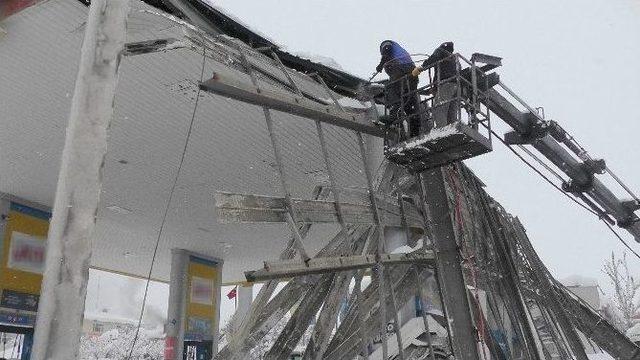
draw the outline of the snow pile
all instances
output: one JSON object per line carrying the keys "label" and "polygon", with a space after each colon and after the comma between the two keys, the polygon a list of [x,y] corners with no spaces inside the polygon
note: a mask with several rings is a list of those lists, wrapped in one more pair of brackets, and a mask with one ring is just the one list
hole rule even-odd
{"label": "snow pile", "polygon": [[561,280],[561,283],[565,286],[581,287],[592,286],[599,286],[596,279],[580,275],[571,275]]}
{"label": "snow pile", "polygon": [[397,154],[400,155],[408,150],[412,150],[419,147],[423,147],[427,143],[432,142],[439,139],[447,137],[454,134],[458,134],[460,131],[458,128],[459,123],[453,123],[445,126],[439,127],[434,128],[427,133],[408,141],[406,141],[390,149],[390,152],[395,155]]}
{"label": "snow pile", "polygon": [[0,333],[0,358],[12,359],[16,359],[20,358],[21,354],[21,346],[22,335],[13,334],[9,333]]}
{"label": "snow pile", "polygon": [[204,0],[202,1],[215,10],[222,13],[228,17],[232,20],[237,23],[259,36],[265,39],[275,45],[281,48],[281,45],[272,40],[270,37],[247,24],[234,15],[228,10],[221,6],[217,4],[217,1],[213,0]]}
{"label": "snow pile", "polygon": [[390,252],[393,254],[405,254],[410,253],[422,248],[423,246],[423,240],[422,238],[417,241],[417,242],[415,247],[411,247],[407,245],[404,245],[397,248]]}
{"label": "snow pile", "polygon": [[267,35],[249,25],[234,15],[227,9],[217,4],[216,0],[204,0],[202,1],[215,10],[224,14],[237,23],[259,36],[265,39],[276,46],[280,49],[300,58],[309,60],[312,62],[324,65],[340,71],[344,71],[341,65],[333,58],[308,52],[304,51],[294,52],[296,51],[289,51],[286,47],[281,44],[279,44]]}
{"label": "snow pile", "polygon": [[[80,351],[79,359],[83,360],[120,360],[129,359],[128,356],[135,334],[136,327],[129,325],[120,325],[115,328],[105,332],[99,336],[85,335],[81,336]],[[164,338],[156,336],[163,334],[156,329],[148,330],[146,329],[141,329],[133,352],[130,359],[133,360],[162,360],[164,356]]]}
{"label": "snow pile", "polygon": [[309,61],[327,66],[337,70],[344,71],[343,67],[334,59],[330,57],[316,54],[304,51],[298,51],[296,52],[292,51],[288,51],[293,55]]}

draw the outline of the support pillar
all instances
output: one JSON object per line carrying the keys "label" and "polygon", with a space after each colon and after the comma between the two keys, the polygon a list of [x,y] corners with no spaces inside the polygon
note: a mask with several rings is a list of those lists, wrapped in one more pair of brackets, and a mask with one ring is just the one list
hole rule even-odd
{"label": "support pillar", "polygon": [[165,349],[165,353],[164,360],[182,360],[184,337],[184,319],[186,311],[187,282],[188,264],[188,253],[182,249],[172,249],[172,255],[170,275],[168,312],[166,328]]}
{"label": "support pillar", "polygon": [[193,253],[183,249],[172,249],[172,260],[171,264],[169,301],[165,345],[165,360],[182,360],[185,353],[195,353],[197,359],[209,359],[217,353],[219,333],[219,313],[220,309],[222,261]]}
{"label": "support pillar", "polygon": [[244,284],[237,287],[237,302],[236,315],[235,315],[238,319],[237,324],[241,324],[244,320],[248,313],[251,307],[253,300],[253,284]]}
{"label": "support pillar", "polygon": [[112,117],[119,60],[126,38],[126,21],[129,9],[127,0],[93,0],[90,6],[65,141],[48,238],[46,261],[36,325],[33,354],[33,360],[69,360],[77,358],[82,325],[92,247],[92,234],[95,224],[102,179],[102,170],[107,143],[107,128]]}
{"label": "support pillar", "polygon": [[432,239],[436,253],[436,269],[443,300],[446,315],[452,340],[454,356],[458,360],[479,360],[477,336],[473,320],[462,268],[462,259],[458,249],[452,218],[453,209],[450,208],[445,186],[445,180],[442,167],[423,172],[420,177],[427,227],[431,229]]}
{"label": "support pillar", "polygon": [[[0,261],[3,261],[4,257],[4,236],[6,229],[6,224],[7,224],[10,207],[10,201],[4,198],[2,193],[0,193]],[[0,262],[0,279],[2,279],[3,264]]]}

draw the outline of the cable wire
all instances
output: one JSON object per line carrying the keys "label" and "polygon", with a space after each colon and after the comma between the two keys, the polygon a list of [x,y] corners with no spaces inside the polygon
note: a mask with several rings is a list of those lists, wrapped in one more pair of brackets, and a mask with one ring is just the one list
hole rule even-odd
{"label": "cable wire", "polygon": [[[150,267],[146,280],[145,288],[142,302],[142,306],[138,320],[133,341],[126,359],[130,360],[136,345],[138,339],[148,295],[149,287],[153,271],[162,234],[167,220],[168,214],[186,155],[186,153],[192,132],[201,92],[199,85],[198,88],[194,107],[190,121],[184,146],[182,151],[180,160],[165,209],[159,231],[156,239]],[[203,56],[201,69],[200,82],[204,81],[204,73],[206,58],[206,48],[203,35]]]}
{"label": "cable wire", "polygon": [[493,130],[489,128],[485,123],[481,123],[487,130],[491,132],[493,136],[499,139],[502,144],[503,144],[512,152],[522,161],[539,175],[547,182],[564,195],[571,200],[589,212],[593,214],[599,218],[602,216],[592,209],[582,203],[573,197],[552,181],[544,174],[538,169],[529,162],[509,144],[503,139]]}
{"label": "cable wire", "polygon": [[640,254],[633,250],[630,246],[614,228],[608,223],[602,219],[601,219],[603,222],[609,229],[618,239],[621,243],[639,259],[640,259]]}
{"label": "cable wire", "polygon": [[[547,182],[564,195],[583,208],[598,217],[616,237],[621,243],[639,259],[640,259],[640,254],[631,248],[631,247],[613,227],[607,222],[605,218],[592,209],[588,207],[570,195],[560,187],[554,183],[538,169],[531,164],[509,144],[503,139],[494,131],[487,126],[488,125],[483,124],[487,130],[491,132],[493,136],[497,138],[522,161],[537,173]],[[527,153],[531,153],[528,150]]]}
{"label": "cable wire", "polygon": [[640,200],[636,194],[625,184],[622,181],[609,167],[605,167],[605,171],[626,191],[629,195],[633,197],[634,200],[640,202]]}
{"label": "cable wire", "polygon": [[554,175],[555,177],[564,182],[565,180],[559,173],[554,170],[547,164],[546,163],[523,145],[518,145],[519,148],[526,153],[548,171]]}

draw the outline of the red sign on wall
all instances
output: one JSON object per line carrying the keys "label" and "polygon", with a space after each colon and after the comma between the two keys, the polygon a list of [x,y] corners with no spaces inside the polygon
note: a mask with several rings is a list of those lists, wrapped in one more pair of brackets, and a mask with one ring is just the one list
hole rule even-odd
{"label": "red sign on wall", "polygon": [[34,237],[29,235],[14,231],[11,236],[8,262],[7,267],[12,269],[41,274],[43,273],[45,260],[46,248],[46,243],[44,239]]}
{"label": "red sign on wall", "polygon": [[11,15],[16,13],[36,3],[41,0],[0,0],[0,20]]}

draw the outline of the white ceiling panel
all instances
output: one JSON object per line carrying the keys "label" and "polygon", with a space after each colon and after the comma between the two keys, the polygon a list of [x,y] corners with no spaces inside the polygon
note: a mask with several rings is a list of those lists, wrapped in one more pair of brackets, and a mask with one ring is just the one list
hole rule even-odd
{"label": "white ceiling panel", "polygon": [[[224,281],[243,281],[243,271],[260,267],[263,260],[276,258],[290,235],[284,224],[218,224],[213,196],[216,191],[224,191],[282,196],[282,192],[262,108],[201,92],[196,110],[197,85],[203,68],[202,52],[196,47],[122,58],[114,117],[110,127],[102,196],[95,233],[92,266],[140,276],[149,272],[153,250],[159,238],[158,254],[152,277],[168,280],[171,248],[179,247],[224,259]],[[76,0],[49,0],[5,20],[2,26],[8,32],[0,41],[0,191],[48,206],[53,203],[60,158],[82,40],[87,8]],[[288,183],[294,196],[309,198],[315,186],[327,184],[326,168],[321,154],[314,121],[274,111],[273,116],[276,139],[282,144]],[[362,188],[366,186],[357,144],[351,132],[327,126],[327,139],[341,186]],[[135,1],[128,25],[128,41],[182,37],[185,31],[171,20],[142,11],[151,9]],[[219,49],[209,50],[204,66],[204,79],[215,71],[230,66],[234,68],[232,51],[220,44]],[[315,253],[338,231],[335,225],[312,226],[306,243],[309,253]],[[293,73],[307,92],[322,98],[325,90],[303,74]],[[273,62],[259,54],[251,54],[264,66],[275,70]],[[169,211],[163,233],[158,235],[167,203]],[[170,191],[177,175],[177,184],[170,204]],[[287,91],[285,86],[271,83],[274,88]],[[193,126],[188,137],[192,117]]]}

